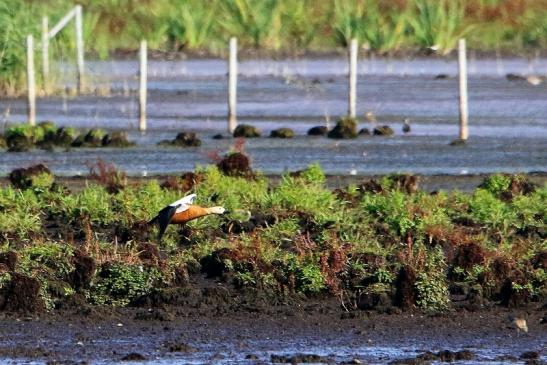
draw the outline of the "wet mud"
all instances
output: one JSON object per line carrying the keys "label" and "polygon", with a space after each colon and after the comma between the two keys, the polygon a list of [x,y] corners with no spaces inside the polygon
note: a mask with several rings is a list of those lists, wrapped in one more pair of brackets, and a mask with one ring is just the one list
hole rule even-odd
{"label": "wet mud", "polygon": [[0,328],[0,362],[11,360],[56,363],[105,363],[132,361],[155,363],[225,363],[248,364],[271,363],[313,363],[348,364],[371,363],[421,364],[445,362],[468,363],[522,363],[533,360],[539,363],[545,362],[546,327],[540,321],[543,311],[530,307],[526,312],[529,328],[529,334],[518,333],[507,320],[508,310],[498,309],[478,312],[456,311],[447,315],[433,317],[411,312],[395,315],[387,315],[363,311],[359,316],[345,316],[336,301],[318,301],[300,305],[268,307],[268,312],[246,308],[231,313],[217,314],[209,309],[174,306],[146,309],[100,309],[89,315],[75,314],[75,310],[66,310],[61,313],[36,316],[19,316],[3,313]]}

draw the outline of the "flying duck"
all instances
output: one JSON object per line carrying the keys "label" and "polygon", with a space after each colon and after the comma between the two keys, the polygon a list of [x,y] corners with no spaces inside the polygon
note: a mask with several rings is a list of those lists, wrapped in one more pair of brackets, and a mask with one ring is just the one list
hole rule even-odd
{"label": "flying duck", "polygon": [[159,225],[158,241],[160,241],[166,230],[169,224],[175,224],[182,225],[191,220],[212,214],[216,214],[221,215],[227,213],[227,210],[223,207],[219,206],[209,207],[203,207],[192,204],[196,197],[196,194],[190,194],[170,204],[158,212],[158,213],[153,219],[148,222],[148,224],[153,224],[158,223]]}

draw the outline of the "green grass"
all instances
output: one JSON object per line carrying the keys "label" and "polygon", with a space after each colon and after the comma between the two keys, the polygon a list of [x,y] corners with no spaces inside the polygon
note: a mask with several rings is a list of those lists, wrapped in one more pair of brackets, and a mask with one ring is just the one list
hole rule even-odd
{"label": "green grass", "polygon": [[[171,51],[207,52],[216,55],[226,54],[228,37],[237,36],[243,49],[260,49],[270,52],[332,51],[346,45],[351,37],[356,37],[362,45],[379,54],[437,46],[441,53],[447,53],[454,48],[459,37],[466,36],[469,47],[484,50],[506,50],[514,52],[547,48],[547,0],[494,1],[488,0],[413,0],[394,2],[387,0],[327,0],[319,3],[309,0],[216,0],[204,1],[194,0],[160,1],[140,0],[85,0],[80,2],[84,8],[84,40],[87,52],[105,59],[115,50],[137,49],[141,39],[147,39],[150,48]],[[0,95],[20,94],[25,87],[25,38],[27,34],[34,34],[36,46],[36,70],[40,69],[39,47],[41,16],[47,14],[51,27],[73,6],[73,2],[66,0],[47,0],[39,2],[0,0]],[[73,58],[75,45],[72,25],[67,27],[51,41],[52,60]]]}
{"label": "green grass", "polygon": [[[187,241],[180,245],[181,233],[171,225],[160,248],[166,255],[157,265],[140,256],[141,244],[155,243],[155,227],[148,232],[142,228],[161,208],[180,197],[179,192],[162,188],[156,180],[110,193],[102,186],[91,183],[79,192],[66,193],[63,189],[28,188],[24,191],[7,187],[0,189],[0,242],[3,251],[14,250],[21,258],[17,271],[40,279],[42,294],[49,309],[67,295],[80,291],[90,303],[122,306],[139,296],[170,286],[177,269],[200,270],[200,263],[221,253],[223,279],[236,288],[251,288],[269,291],[278,295],[293,293],[354,298],[361,294],[394,298],[402,267],[415,273],[415,279],[410,286],[414,292],[414,305],[429,314],[451,308],[448,289],[451,284],[474,286],[489,300],[500,303],[503,299],[502,286],[506,278],[514,282],[513,291],[530,300],[539,300],[544,297],[547,275],[537,258],[546,254],[547,186],[519,192],[512,182],[527,183],[523,176],[493,175],[472,193],[443,192],[433,195],[420,191],[407,194],[395,183],[396,177],[385,178],[379,183],[384,191],[376,193],[361,191],[352,185],[342,192],[334,192],[325,187],[325,176],[318,165],[311,165],[298,176],[285,176],[275,185],[260,175],[253,180],[224,176],[214,166],[197,169],[200,181],[193,189],[198,195],[198,205],[222,205],[234,211],[230,215],[209,217],[190,222],[186,231]],[[76,251],[90,255],[98,266],[87,288],[77,288],[70,285],[75,263],[72,257]],[[246,210],[273,217],[272,222],[245,233],[225,233],[221,228],[225,223],[248,219]]]}

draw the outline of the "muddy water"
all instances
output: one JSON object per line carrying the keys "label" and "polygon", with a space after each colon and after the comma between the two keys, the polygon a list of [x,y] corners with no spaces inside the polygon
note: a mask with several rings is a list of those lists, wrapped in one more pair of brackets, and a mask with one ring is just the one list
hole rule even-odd
{"label": "muddy water", "polygon": [[[538,351],[541,360],[545,360],[545,329],[539,324],[535,312],[529,319],[530,334],[519,335],[504,323],[507,312],[459,313],[443,318],[425,316],[418,314],[364,316],[356,319],[341,319],[339,315],[308,314],[301,316],[290,311],[281,312],[277,315],[242,314],[225,317],[198,317],[178,318],[168,322],[153,322],[131,320],[133,313],[125,312],[116,318],[106,319],[67,316],[63,318],[41,319],[3,320],[0,326],[0,363],[26,362],[39,364],[49,361],[72,363],[83,360],[96,364],[121,363],[123,357],[131,353],[138,353],[146,359],[145,363],[172,364],[251,364],[270,363],[272,355],[292,356],[299,353],[312,354],[328,357],[334,364],[358,359],[361,363],[384,364],[394,360],[414,357],[426,351],[437,352],[443,350],[460,351],[465,349],[474,352],[473,360],[456,362],[460,364],[504,364],[510,355],[515,363],[524,363],[519,357],[524,351]],[[169,348],[183,344],[189,346],[183,351],[173,351]],[[248,359],[251,354],[255,359]]]}
{"label": "muddy water", "polygon": [[[241,75],[238,87],[238,113],[240,122],[257,125],[266,137],[271,130],[280,127],[292,127],[299,137],[285,141],[262,138],[248,141],[246,147],[255,167],[267,173],[278,173],[301,168],[312,162],[320,162],[326,171],[333,174],[370,174],[396,172],[464,174],[469,173],[546,171],[547,157],[547,81],[535,86],[525,81],[510,81],[505,78],[506,73],[547,75],[547,59],[470,60],[469,96],[470,138],[468,146],[460,148],[447,146],[458,134],[458,99],[455,61],[435,59],[404,60],[368,59],[359,63],[358,112],[362,127],[374,128],[375,123],[365,119],[365,113],[374,113],[377,124],[389,124],[397,134],[392,138],[366,137],[351,141],[334,141],[322,138],[308,138],[303,134],[313,125],[333,125],[335,119],[346,112],[346,62],[342,59],[307,59],[283,61],[244,61],[240,66]],[[91,88],[111,90],[106,96],[63,97],[58,96],[38,100],[38,119],[82,128],[93,127],[129,130],[130,138],[138,143],[137,147],[125,150],[81,150],[16,154],[0,153],[0,174],[7,174],[12,168],[42,161],[48,162],[57,174],[73,175],[87,172],[86,162],[99,157],[112,162],[133,175],[179,172],[212,162],[207,156],[213,151],[224,153],[234,141],[212,141],[212,135],[225,132],[226,99],[225,60],[151,61],[149,75],[148,132],[142,135],[136,131],[138,107],[135,91],[137,63],[132,61],[105,61],[87,62]],[[155,145],[162,139],[172,139],[181,130],[196,131],[203,140],[203,147],[187,149],[160,148]],[[0,99],[0,112],[4,111],[4,120],[11,123],[25,121],[25,99]],[[57,80],[58,85],[73,85],[72,66],[60,64],[61,73]],[[401,131],[402,120],[410,118],[413,132],[405,136]],[[437,74],[444,74],[447,78],[437,79]]]}

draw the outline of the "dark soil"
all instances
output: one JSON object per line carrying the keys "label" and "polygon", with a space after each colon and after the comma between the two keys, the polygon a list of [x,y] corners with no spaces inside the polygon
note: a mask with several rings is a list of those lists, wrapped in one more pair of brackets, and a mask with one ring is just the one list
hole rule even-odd
{"label": "dark soil", "polygon": [[253,175],[250,165],[250,161],[248,157],[244,154],[239,152],[235,152],[227,155],[217,164],[217,167],[225,174],[229,176],[234,176],[249,177]]}
{"label": "dark soil", "polygon": [[[518,336],[514,329],[507,325],[506,317],[509,312],[500,309],[473,313],[459,311],[443,316],[431,317],[412,312],[396,315],[376,314],[364,311],[362,316],[342,316],[344,312],[337,301],[310,301],[296,305],[272,305],[259,308],[255,306],[240,307],[231,313],[219,314],[215,309],[221,289],[212,287],[209,291],[209,304],[195,305],[191,301],[182,306],[170,306],[146,312],[162,314],[145,316],[142,309],[99,309],[96,313],[87,315],[75,314],[72,310],[33,317],[3,316],[0,328],[0,358],[17,359],[31,359],[54,363],[139,361],[163,360],[175,363],[248,363],[332,363],[343,364],[375,363],[424,364],[435,362],[483,361],[514,361],[523,360],[542,361],[545,355],[542,350],[547,329],[538,322],[543,311],[529,308],[530,334]],[[390,355],[386,355],[385,348],[393,349]]]}
{"label": "dark soil", "polygon": [[33,178],[39,175],[43,174],[47,174],[52,175],[51,171],[43,164],[39,164],[26,168],[21,168],[13,170],[9,175],[9,179],[12,185],[16,188],[25,189],[29,188],[33,186]]}
{"label": "dark soil", "polygon": [[42,299],[40,296],[40,284],[38,280],[19,273],[11,272],[11,282],[0,293],[0,309],[13,312],[39,312],[43,311],[45,307]]}

